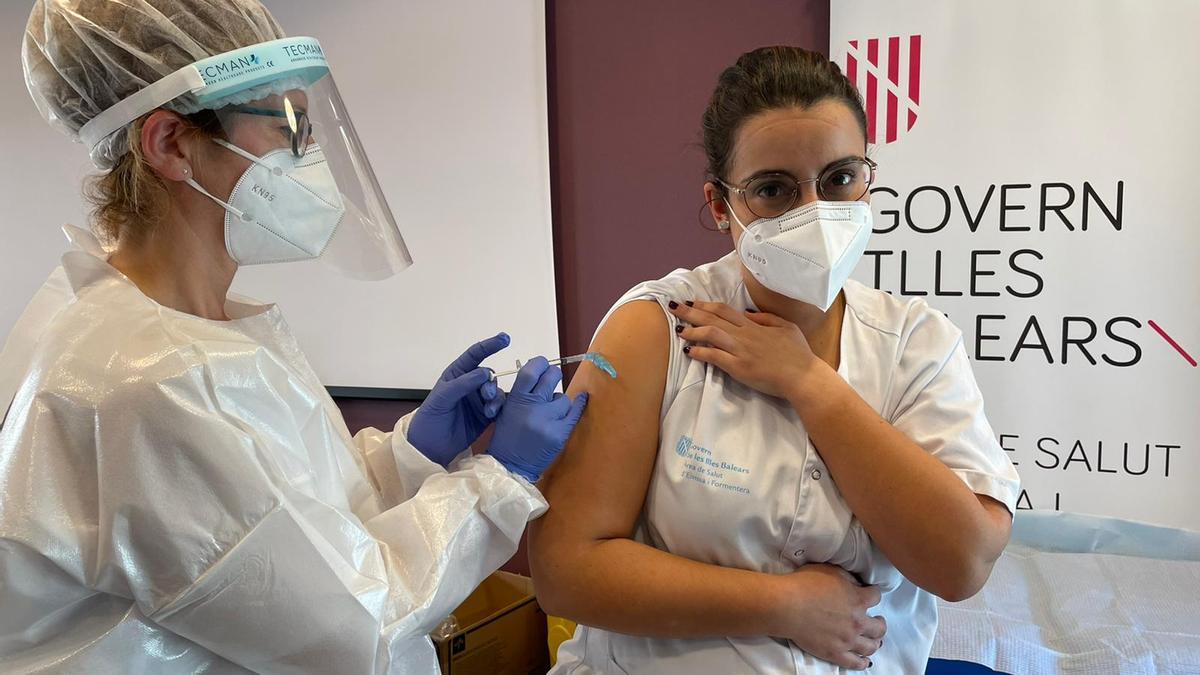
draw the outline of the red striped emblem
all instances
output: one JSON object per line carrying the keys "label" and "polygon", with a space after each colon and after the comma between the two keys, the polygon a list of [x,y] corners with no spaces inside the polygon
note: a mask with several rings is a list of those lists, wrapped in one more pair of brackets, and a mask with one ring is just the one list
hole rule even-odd
{"label": "red striped emblem", "polygon": [[921,36],[914,35],[906,38],[898,36],[849,41],[845,67],[845,74],[863,94],[868,121],[868,143],[885,144],[895,142],[914,127],[919,112],[921,61]]}

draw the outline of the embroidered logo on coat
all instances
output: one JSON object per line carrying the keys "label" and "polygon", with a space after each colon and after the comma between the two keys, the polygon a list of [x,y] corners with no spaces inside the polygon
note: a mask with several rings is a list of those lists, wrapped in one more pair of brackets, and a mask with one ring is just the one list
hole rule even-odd
{"label": "embroidered logo on coat", "polygon": [[676,451],[679,456],[685,457],[694,444],[690,437],[685,435],[686,436],[681,436],[676,446]]}

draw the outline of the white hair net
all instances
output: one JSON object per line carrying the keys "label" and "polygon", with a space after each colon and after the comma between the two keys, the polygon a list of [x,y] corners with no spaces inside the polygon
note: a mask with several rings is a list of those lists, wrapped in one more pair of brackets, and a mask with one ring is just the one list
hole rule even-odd
{"label": "white hair net", "polygon": [[[42,116],[77,142],[80,128],[108,108],[167,75],[203,59],[251,45],[286,37],[277,22],[258,0],[37,0],[33,7],[24,38],[22,57],[27,86]],[[100,142],[91,152],[93,162],[101,169],[110,169],[129,150],[128,125]],[[164,106],[186,115],[201,109],[188,95]],[[252,92],[261,97],[273,92]],[[221,101],[222,106],[236,101]]]}

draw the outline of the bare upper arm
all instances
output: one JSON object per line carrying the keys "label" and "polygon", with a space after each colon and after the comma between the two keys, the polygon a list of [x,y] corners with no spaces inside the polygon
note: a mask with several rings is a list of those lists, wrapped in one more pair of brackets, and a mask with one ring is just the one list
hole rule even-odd
{"label": "bare upper arm", "polygon": [[990,526],[988,532],[986,558],[991,562],[997,561],[1010,540],[1013,521],[1013,515],[1004,504],[989,496],[977,494],[976,496],[985,512]]}
{"label": "bare upper arm", "polygon": [[588,408],[558,460],[546,473],[539,485],[551,505],[547,515],[530,526],[531,546],[535,558],[568,543],[631,537],[643,505],[657,453],[661,411],[671,342],[670,326],[660,306],[655,301],[634,301],[617,309],[597,334],[591,348],[610,360],[619,376],[613,380],[593,366],[583,365],[572,380],[569,394],[589,393]]}

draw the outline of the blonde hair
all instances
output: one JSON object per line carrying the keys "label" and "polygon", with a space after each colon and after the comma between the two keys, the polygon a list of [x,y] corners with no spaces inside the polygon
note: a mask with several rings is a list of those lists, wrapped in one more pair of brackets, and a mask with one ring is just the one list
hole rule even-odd
{"label": "blonde hair", "polygon": [[114,246],[123,240],[135,240],[144,237],[162,220],[169,208],[167,191],[161,177],[145,162],[140,140],[144,118],[134,123],[129,130],[128,150],[117,162],[113,168],[104,173],[89,177],[84,185],[84,196],[92,207],[92,229],[105,244]]}
{"label": "blonde hair", "polygon": [[[98,238],[107,245],[114,246],[124,242],[134,242],[144,239],[164,220],[171,207],[170,199],[164,181],[145,160],[141,142],[142,129],[148,115],[134,122],[128,129],[128,150],[109,171],[87,178],[83,192],[91,207],[91,227]],[[215,138],[224,136],[219,119],[215,112],[208,110],[182,117],[192,123],[194,136],[201,138]]]}

